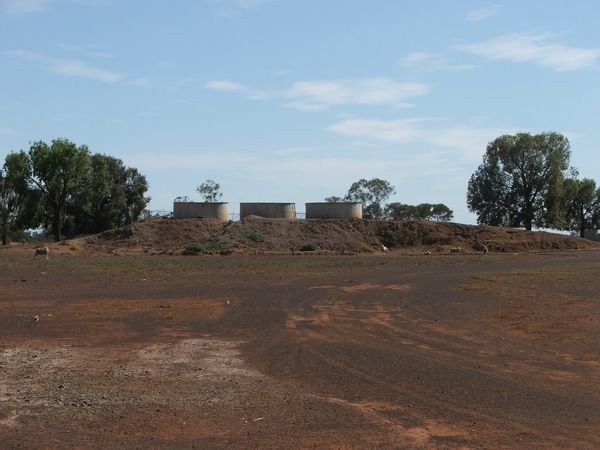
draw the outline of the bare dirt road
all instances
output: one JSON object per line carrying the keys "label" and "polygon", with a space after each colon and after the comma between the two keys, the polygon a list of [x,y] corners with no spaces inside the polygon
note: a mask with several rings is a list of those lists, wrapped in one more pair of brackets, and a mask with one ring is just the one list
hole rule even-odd
{"label": "bare dirt road", "polygon": [[513,255],[426,256],[386,255],[352,256],[94,256],[79,254],[56,255],[49,261],[31,259],[31,253],[12,249],[0,252],[0,448],[10,448],[599,448],[600,440],[600,251]]}

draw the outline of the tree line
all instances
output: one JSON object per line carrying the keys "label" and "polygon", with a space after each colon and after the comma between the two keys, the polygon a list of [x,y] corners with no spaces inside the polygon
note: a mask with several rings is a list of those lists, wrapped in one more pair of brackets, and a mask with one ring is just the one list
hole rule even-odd
{"label": "tree line", "polygon": [[41,227],[52,232],[55,242],[67,237],[95,233],[129,224],[137,220],[142,214],[151,198],[145,196],[148,189],[147,179],[135,168],[125,166],[120,159],[108,155],[91,153],[86,145],[78,146],[66,139],[55,139],[50,144],[40,141],[33,143],[28,151],[13,152],[7,155],[0,173],[0,213],[2,244],[6,245],[11,233],[21,230]]}
{"label": "tree line", "polygon": [[[125,166],[121,160],[104,154],[92,154],[86,145],[78,146],[66,139],[55,139],[50,144],[40,141],[33,143],[28,151],[13,152],[7,155],[0,173],[0,230],[4,246],[13,232],[40,227],[51,231],[56,241],[66,237],[95,233],[129,224],[140,218],[151,198],[145,196],[148,186],[146,179],[137,169]],[[467,190],[467,205],[477,216],[478,223],[499,226],[523,227],[530,231],[535,226],[573,231],[584,237],[600,229],[600,190],[592,178],[579,178],[578,170],[569,166],[571,153],[569,140],[559,132],[535,134],[525,133],[500,136],[488,144],[482,163],[469,179]],[[396,190],[386,179],[359,179],[353,183],[344,197],[331,196],[324,200],[331,202],[349,201],[363,203],[363,217],[374,219],[451,221],[454,213],[447,205],[426,203],[411,205],[395,202],[385,203]],[[208,203],[221,199],[220,184],[208,179],[197,190]]]}
{"label": "tree line", "polygon": [[[345,197],[332,196],[325,198],[326,202],[336,203],[345,201],[361,203],[363,208],[363,217],[369,219],[414,220],[450,221],[453,217],[453,211],[443,204],[436,204],[424,203],[415,206],[396,202],[387,204],[383,203],[395,192],[395,188],[387,181],[376,177],[370,180],[362,179],[352,184]],[[197,187],[196,191],[202,196],[205,203],[216,203],[222,199],[221,184],[209,179]],[[179,196],[174,199],[175,202],[191,202],[190,198],[186,196]]]}
{"label": "tree line", "polygon": [[395,193],[395,188],[390,182],[379,178],[368,179],[361,179],[353,183],[344,197],[332,196],[324,199],[328,202],[342,202],[344,201],[361,203],[363,207],[363,217],[369,219],[410,220],[420,220],[451,221],[453,217],[453,211],[444,204],[436,204],[424,203],[416,205],[412,205],[396,202],[385,204],[386,200]]}
{"label": "tree line", "polygon": [[576,232],[583,238],[590,231],[596,231],[600,226],[600,190],[593,179],[587,178],[580,179],[578,171],[570,166],[570,143],[566,137],[556,131],[534,135],[527,133],[500,136],[488,144],[482,163],[473,174],[468,182],[467,195],[467,203],[469,210],[477,214],[477,223],[498,226],[523,227],[530,231],[533,227],[561,229]]}

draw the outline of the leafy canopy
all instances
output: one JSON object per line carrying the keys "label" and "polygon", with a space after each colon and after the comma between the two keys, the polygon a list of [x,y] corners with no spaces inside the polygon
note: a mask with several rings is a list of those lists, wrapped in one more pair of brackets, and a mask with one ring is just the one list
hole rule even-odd
{"label": "leafy canopy", "polygon": [[569,166],[570,148],[568,139],[560,133],[552,132],[533,135],[526,133],[500,136],[488,144],[482,163],[471,177],[468,184],[467,201],[469,209],[477,214],[478,223],[502,226],[524,227],[529,230],[534,226],[552,226],[560,221],[560,192],[565,172]]}
{"label": "leafy canopy", "polygon": [[140,217],[150,199],[144,196],[149,187],[146,178],[134,168],[126,167],[121,160],[105,155],[91,154],[86,146],[78,146],[65,139],[56,139],[49,145],[41,141],[35,142],[27,153],[23,151],[7,155],[5,165],[5,173],[10,174],[10,182],[15,192],[23,196],[22,207],[14,212],[17,218],[14,222],[15,227],[25,228],[42,226],[46,228],[50,227],[57,241],[62,239],[63,233],[70,236],[98,232],[132,223]]}
{"label": "leafy canopy", "polygon": [[204,199],[204,203],[216,203],[220,201],[222,197],[222,194],[220,190],[220,184],[214,181],[209,179],[207,180],[199,186],[198,185],[197,191],[201,194]]}
{"label": "leafy canopy", "polygon": [[83,189],[89,168],[90,153],[86,145],[78,147],[73,143],[65,139],[56,139],[49,145],[41,141],[32,144],[28,154],[31,167],[31,173],[30,182],[42,195],[44,207],[44,213],[51,224],[54,235],[55,241],[60,241],[62,237],[62,229],[66,213],[67,203]]}
{"label": "leafy canopy", "polygon": [[383,204],[389,197],[395,193],[395,189],[388,181],[376,178],[370,180],[362,179],[352,184],[343,200],[363,203],[363,217],[368,218],[379,219],[383,217],[384,213],[384,208]]}
{"label": "leafy canopy", "polygon": [[562,195],[562,209],[564,213],[564,219],[561,228],[572,231],[577,231],[580,237],[585,237],[587,231],[592,231],[600,229],[600,188],[597,188],[596,183],[593,179],[586,178],[579,180],[575,176],[564,180]]}
{"label": "leafy canopy", "polygon": [[453,218],[453,211],[444,204],[434,204],[424,203],[416,205],[411,205],[400,203],[389,203],[385,209],[385,216],[393,220],[409,220],[442,221],[451,221]]}

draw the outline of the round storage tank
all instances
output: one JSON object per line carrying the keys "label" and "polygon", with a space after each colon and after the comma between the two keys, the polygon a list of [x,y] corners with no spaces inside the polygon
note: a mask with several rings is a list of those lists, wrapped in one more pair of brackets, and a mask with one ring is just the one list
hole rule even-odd
{"label": "round storage tank", "polygon": [[252,215],[268,218],[295,219],[296,217],[296,209],[294,203],[240,203],[240,218],[243,218]]}
{"label": "round storage tank", "polygon": [[306,219],[362,219],[362,204],[354,202],[315,202],[313,203],[306,203]]}
{"label": "round storage tank", "polygon": [[175,219],[196,218],[213,218],[224,222],[229,220],[229,203],[184,202],[174,202],[173,207],[173,215]]}

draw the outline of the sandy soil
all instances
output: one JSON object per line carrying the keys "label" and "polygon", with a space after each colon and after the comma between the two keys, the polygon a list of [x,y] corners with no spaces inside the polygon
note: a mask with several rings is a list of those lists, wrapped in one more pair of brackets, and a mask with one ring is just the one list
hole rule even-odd
{"label": "sandy soil", "polygon": [[499,255],[469,255],[255,256],[86,255],[67,246],[47,260],[33,260],[31,249],[16,247],[0,250],[0,437],[2,448],[483,448],[600,448],[600,300],[599,296],[600,251],[588,251]]}

